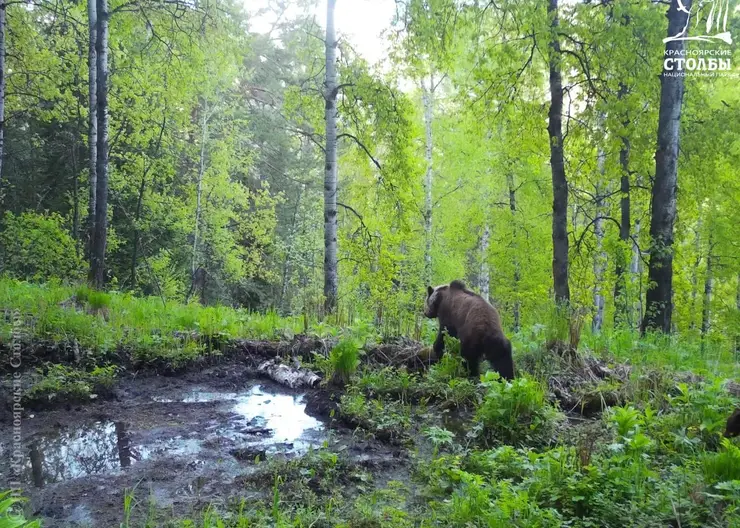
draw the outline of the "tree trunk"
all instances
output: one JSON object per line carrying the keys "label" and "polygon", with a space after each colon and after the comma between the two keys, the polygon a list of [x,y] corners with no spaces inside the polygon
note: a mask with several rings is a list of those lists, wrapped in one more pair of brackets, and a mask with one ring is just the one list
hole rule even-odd
{"label": "tree trunk", "polygon": [[97,114],[97,53],[96,49],[97,35],[97,0],[88,0],[88,27],[89,31],[88,54],[88,88],[89,92],[88,113],[89,182],[88,235],[88,251],[92,261],[92,250],[95,227],[97,181],[97,133],[98,129]]}
{"label": "tree trunk", "polygon": [[[740,273],[737,274],[736,297],[736,310],[737,312],[736,317],[740,318]],[[736,329],[735,344],[735,351],[736,359],[740,352],[740,329],[738,329],[738,325],[736,325]]]}
{"label": "tree trunk", "polygon": [[424,231],[425,241],[424,264],[424,283],[431,286],[432,280],[432,259],[431,255],[432,239],[432,194],[433,172],[433,138],[432,134],[434,95],[434,82],[433,75],[430,75],[429,83],[429,88],[425,87],[423,79],[421,83],[424,112],[425,140],[425,153],[426,169],[424,181],[425,202],[424,213]]}
{"label": "tree trunk", "polygon": [[[684,90],[684,77],[664,70],[661,80],[661,91],[657,141],[655,178],[652,191],[652,204],[650,233],[651,241],[645,316],[642,325],[642,332],[649,330],[660,330],[666,333],[671,332],[673,260],[673,242],[676,211],[677,170],[680,121]],[[680,0],[672,0],[667,14],[668,20],[668,37],[680,34],[687,25],[687,14],[677,8]],[[682,56],[685,48],[685,40],[671,40],[666,43],[666,57]],[[683,5],[688,11],[691,7],[691,0],[683,0]]]}
{"label": "tree trunk", "polygon": [[5,107],[6,77],[6,67],[5,63],[6,53],[6,17],[7,3],[3,1],[0,5],[0,181],[2,181],[2,175],[4,151]]}
{"label": "tree trunk", "polygon": [[199,226],[201,214],[202,184],[204,174],[206,167],[206,145],[208,138],[208,131],[207,127],[208,123],[208,109],[207,104],[204,100],[202,111],[203,112],[202,121],[200,159],[196,185],[196,206],[193,233],[193,243],[191,261],[191,280],[195,281],[196,272],[198,269],[198,248]]}
{"label": "tree trunk", "polygon": [[107,86],[108,82],[108,4],[107,0],[97,0],[97,36],[96,40],[97,88],[97,160],[96,171],[97,175],[96,192],[95,227],[91,264],[92,283],[95,288],[102,289],[105,283],[105,258],[107,239],[108,164],[108,127],[109,123]]}
{"label": "tree trunk", "polygon": [[710,328],[711,305],[711,301],[713,289],[713,258],[712,254],[713,246],[713,242],[712,235],[710,230],[708,245],[706,267],[702,316],[701,331],[701,353],[704,354],[705,350],[705,342],[707,334]]}
{"label": "tree trunk", "polygon": [[[514,267],[513,288],[516,298],[513,309],[514,333],[519,332],[520,328],[520,302],[518,296],[519,292],[520,272],[520,265],[518,257],[518,248],[515,243],[512,258],[514,259],[513,263]],[[507,183],[509,194],[509,203],[512,220],[512,230],[513,228],[512,238],[516,240],[517,232],[515,220],[516,210],[516,190],[514,184],[514,177],[511,172],[507,172]]]}
{"label": "tree trunk", "polygon": [[636,321],[641,321],[643,314],[642,289],[642,270],[643,272],[641,253],[640,249],[636,241],[638,239],[641,229],[641,223],[639,219],[636,219],[634,227],[634,239],[632,243],[632,256],[630,268],[630,283],[632,286],[633,291],[635,291],[635,282],[637,282],[640,287],[636,297],[636,306],[630,305],[628,314],[629,313],[636,308],[637,314]]}
{"label": "tree trunk", "polygon": [[336,124],[337,110],[336,106],[337,92],[336,54],[337,43],[335,34],[334,11],[336,0],[327,0],[327,18],[325,48],[325,106],[326,136],[325,159],[324,202],[324,292],[325,301],[324,309],[327,314],[333,312],[336,306],[338,291],[337,227],[337,135]]}
{"label": "tree trunk", "polygon": [[622,147],[620,151],[621,180],[620,185],[620,231],[619,235],[622,246],[616,255],[614,300],[615,306],[614,321],[615,325],[631,321],[630,307],[627,294],[625,271],[626,264],[625,252],[627,243],[630,239],[631,213],[629,168],[630,146],[629,139],[622,135]]}
{"label": "tree trunk", "polygon": [[606,253],[603,248],[604,234],[604,203],[602,182],[605,176],[605,152],[600,148],[597,155],[598,174],[599,182],[595,188],[596,195],[594,229],[594,233],[596,240],[596,252],[593,265],[594,275],[594,288],[593,292],[594,302],[594,314],[592,322],[592,331],[596,333],[600,332],[603,322],[605,300],[602,290],[606,268]]}
{"label": "tree trunk", "polygon": [[702,223],[701,218],[699,218],[695,232],[695,257],[692,269],[691,280],[691,293],[690,320],[689,327],[692,331],[696,329],[696,313],[697,315],[696,305],[698,296],[699,276],[698,278],[700,264],[702,259],[701,248],[701,240],[700,235],[702,227]]}
{"label": "tree trunk", "polygon": [[558,6],[558,0],[550,0],[548,7],[548,13],[551,18],[551,31],[549,69],[549,82],[551,101],[549,112],[548,130],[550,143],[550,157],[552,177],[553,197],[552,235],[553,245],[553,275],[555,298],[556,303],[560,305],[567,305],[570,301],[568,274],[568,234],[567,230],[568,198],[568,187],[564,163],[562,124],[563,91],[561,69],[561,51],[558,33],[559,29]]}
{"label": "tree trunk", "polygon": [[[147,176],[154,164],[154,160],[152,160],[144,169],[140,183],[139,188],[135,213],[133,230],[134,232],[131,265],[131,289],[135,289],[137,282],[138,250],[140,237],[139,224],[141,217],[143,204],[143,200],[146,188]],[[164,115],[155,150],[152,154],[152,157],[158,157],[161,149],[161,145],[164,132],[166,125],[166,115]]]}
{"label": "tree trunk", "polygon": [[490,239],[490,228],[487,221],[482,234],[480,250],[481,252],[480,259],[481,257],[480,274],[480,294],[485,300],[490,302],[490,282],[488,258],[488,254]]}

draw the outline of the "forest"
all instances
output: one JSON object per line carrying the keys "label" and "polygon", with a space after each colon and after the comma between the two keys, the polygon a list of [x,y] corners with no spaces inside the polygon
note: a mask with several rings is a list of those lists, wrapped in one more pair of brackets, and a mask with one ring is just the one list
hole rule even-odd
{"label": "forest", "polygon": [[[740,527],[740,368],[740,70],[737,65],[740,5],[732,0],[12,0],[0,4],[0,452],[0,528],[46,526],[142,527],[295,526]],[[428,309],[437,290],[453,283],[494,308],[513,351],[514,378],[506,376],[487,350],[481,376],[472,375],[466,340]],[[374,34],[369,44],[354,33],[364,15]]]}

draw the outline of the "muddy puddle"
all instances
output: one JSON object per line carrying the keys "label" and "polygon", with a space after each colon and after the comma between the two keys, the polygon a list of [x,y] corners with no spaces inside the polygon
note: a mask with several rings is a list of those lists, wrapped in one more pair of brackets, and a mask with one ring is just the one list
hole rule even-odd
{"label": "muddy puddle", "polygon": [[[123,497],[126,490],[137,489],[160,507],[186,513],[196,505],[243,495],[243,476],[251,474],[267,459],[274,457],[294,457],[336,441],[335,435],[330,438],[327,425],[306,414],[304,394],[290,391],[272,383],[249,379],[239,367],[217,369],[179,378],[155,378],[125,381],[118,390],[115,400],[33,413],[24,417],[22,430],[23,462],[20,475],[25,495],[30,496],[32,513],[43,518],[45,527],[68,526],[118,526],[122,513]],[[3,423],[0,429],[0,488],[7,487],[13,476],[9,461],[13,441],[12,428]]]}
{"label": "muddy puddle", "polygon": [[136,422],[120,420],[99,420],[70,427],[62,427],[49,432],[41,432],[28,439],[29,446],[24,468],[24,483],[40,488],[48,484],[86,476],[118,473],[142,461],[167,457],[189,457],[199,464],[199,455],[206,459],[212,450],[243,461],[277,454],[300,455],[312,447],[319,447],[327,437],[323,423],[306,414],[302,394],[282,394],[258,384],[239,392],[221,392],[196,387],[180,395],[154,396],[150,399],[161,408],[161,422],[166,423],[172,420],[169,404],[216,404],[212,411],[220,417],[205,420],[190,432],[165,436],[138,431]]}

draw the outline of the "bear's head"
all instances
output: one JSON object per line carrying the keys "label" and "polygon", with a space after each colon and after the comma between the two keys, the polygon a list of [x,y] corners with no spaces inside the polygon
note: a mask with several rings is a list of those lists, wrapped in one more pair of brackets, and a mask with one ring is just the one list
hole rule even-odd
{"label": "bear's head", "polygon": [[424,315],[428,318],[437,318],[439,307],[449,286],[447,285],[442,285],[435,287],[428,286],[427,291],[427,296],[424,308]]}

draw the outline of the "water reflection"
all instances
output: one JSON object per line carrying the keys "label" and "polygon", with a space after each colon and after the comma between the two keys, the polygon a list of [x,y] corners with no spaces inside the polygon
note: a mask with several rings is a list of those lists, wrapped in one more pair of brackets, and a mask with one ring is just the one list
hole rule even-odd
{"label": "water reflection", "polygon": [[302,395],[274,394],[265,393],[260,386],[256,386],[246,394],[238,397],[237,401],[232,410],[251,422],[256,418],[264,419],[264,427],[272,431],[269,443],[289,443],[298,441],[306,434],[312,431],[323,431],[323,424],[319,421],[305,413],[305,405]]}
{"label": "water reflection", "polygon": [[[37,487],[89,475],[114,473],[130,467],[142,460],[167,456],[178,457],[197,455],[200,459],[220,458],[234,450],[260,450],[264,452],[303,453],[311,446],[318,446],[326,438],[322,422],[306,414],[302,396],[266,393],[259,385],[244,392],[236,393],[224,393],[193,390],[177,401],[188,403],[207,402],[224,402],[224,407],[219,412],[229,411],[229,418],[204,414],[204,423],[196,423],[185,436],[172,434],[163,438],[161,434],[146,441],[147,433],[141,432],[132,437],[129,424],[122,421],[97,421],[73,430],[63,429],[50,434],[35,437],[29,447],[25,470],[25,480]],[[168,405],[163,405],[161,414],[166,415]]]}
{"label": "water reflection", "polygon": [[74,431],[63,431],[36,439],[31,446],[26,471],[30,470],[30,480],[37,487],[42,487],[46,484],[74,478],[84,475],[107,473],[118,469],[126,455],[120,453],[121,449],[126,447],[126,443],[116,443],[116,431],[120,431],[121,438],[126,438],[126,425],[121,422],[96,422],[90,425],[82,427]]}

